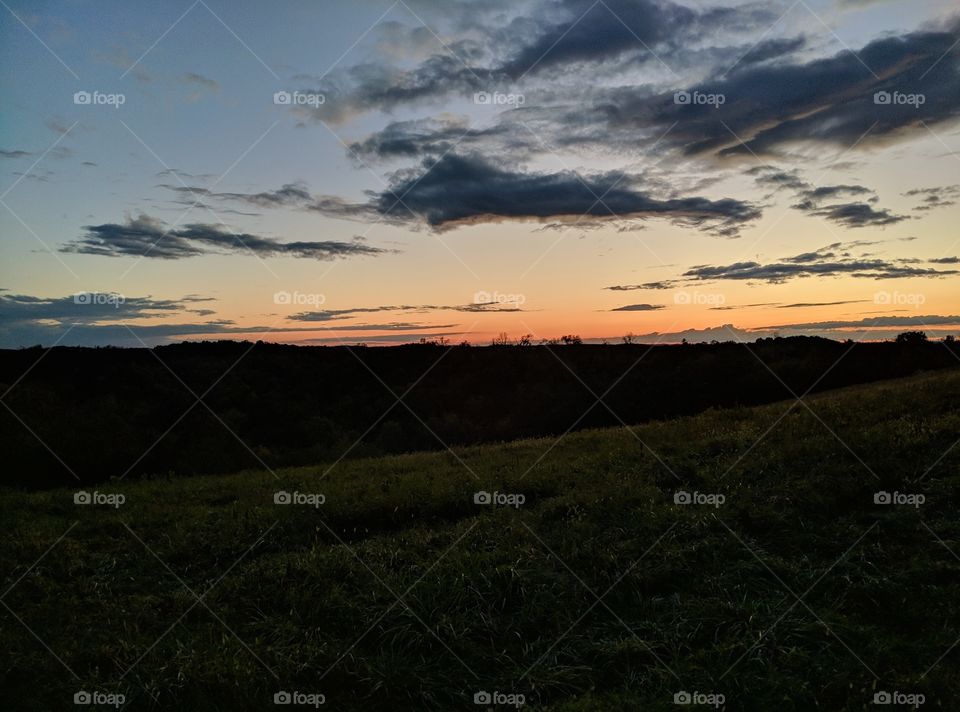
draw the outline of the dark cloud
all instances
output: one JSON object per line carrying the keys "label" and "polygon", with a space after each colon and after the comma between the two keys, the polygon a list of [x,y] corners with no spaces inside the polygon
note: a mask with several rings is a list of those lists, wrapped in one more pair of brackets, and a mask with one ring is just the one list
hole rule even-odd
{"label": "dark cloud", "polygon": [[834,199],[843,196],[870,195],[874,194],[872,190],[863,186],[857,185],[831,185],[813,188],[809,188],[801,192],[802,197],[806,200],[805,207],[809,208],[818,206],[825,200]]}
{"label": "dark cloud", "polygon": [[955,205],[960,194],[960,185],[943,186],[917,189],[912,189],[902,195],[909,197],[922,197],[921,203],[916,208],[916,210],[923,211],[928,211],[933,209]]}
{"label": "dark cloud", "polygon": [[638,304],[626,305],[609,310],[614,312],[621,311],[654,311],[666,308],[665,305],[648,304],[644,303]]}
{"label": "dark cloud", "polygon": [[670,289],[674,286],[670,280],[643,283],[636,285],[615,285],[606,287],[603,289],[614,291],[656,290],[661,290]]}
{"label": "dark cloud", "polygon": [[[749,36],[770,26],[777,18],[776,10],[761,3],[696,10],[669,0],[544,0],[516,4],[497,13],[488,8],[460,12],[453,24],[457,30],[445,39],[444,48],[408,67],[394,61],[366,61],[317,80],[310,90],[325,94],[326,103],[313,108],[291,107],[296,114],[328,122],[339,122],[366,111],[391,111],[402,106],[440,100],[456,93],[464,97],[476,91],[508,87],[524,77],[554,76],[575,70],[582,74],[602,70],[608,74],[644,64],[679,66],[692,47],[724,30]],[[754,64],[792,52],[804,44],[802,40],[766,40],[755,46],[752,40],[745,48],[728,47],[727,57],[745,55],[743,64]],[[414,56],[437,39],[385,22],[379,30],[389,36],[395,54],[398,37],[410,46]],[[444,13],[446,3],[430,4],[431,13]]]}
{"label": "dark cloud", "polygon": [[212,174],[195,174],[176,168],[169,168],[160,171],[155,174],[156,177],[164,177],[171,176],[175,177],[196,179],[203,180],[207,180],[217,177]]}
{"label": "dark cloud", "polygon": [[402,70],[391,64],[369,62],[349,67],[338,80],[329,76],[313,87],[301,87],[297,90],[307,94],[322,94],[325,99],[323,103],[310,107],[301,106],[290,108],[294,113],[305,118],[334,123],[339,123],[368,111],[390,111],[404,105],[439,99],[455,90],[466,94],[480,90],[486,85],[497,80],[490,71],[481,67],[472,67],[465,63],[473,53],[468,42],[459,41],[448,45],[452,53],[432,55],[413,69]]}
{"label": "dark cloud", "polygon": [[799,277],[848,275],[859,278],[882,279],[910,277],[939,277],[958,273],[957,270],[935,270],[902,265],[895,262],[878,259],[844,259],[842,260],[826,260],[819,262],[795,263],[786,261],[763,264],[756,262],[742,262],[725,265],[695,267],[683,273],[686,278],[700,281],[711,280],[764,281],[770,283],[783,283]]}
{"label": "dark cloud", "polygon": [[756,64],[772,59],[780,58],[793,53],[803,48],[807,42],[806,37],[802,37],[774,39],[762,41],[746,52],[739,60],[738,65]]}
{"label": "dark cloud", "polygon": [[417,220],[437,229],[472,223],[495,222],[499,220],[574,221],[584,217],[600,219],[661,217],[729,234],[760,215],[759,210],[751,204],[735,199],[711,200],[699,197],[657,199],[641,189],[639,177],[616,172],[583,176],[571,172],[551,173],[524,173],[502,168],[478,156],[461,156],[449,154],[434,163],[426,159],[419,168],[394,173],[389,189],[372,198],[370,207],[377,215]]}
{"label": "dark cloud", "polygon": [[[718,150],[723,154],[767,154],[791,142],[803,140],[824,142],[847,148],[869,133],[859,145],[864,147],[909,130],[924,131],[921,121],[929,125],[955,120],[960,112],[960,74],[955,69],[956,37],[960,24],[956,21],[945,31],[918,32],[875,40],[855,52],[844,51],[832,57],[802,64],[738,68],[718,89],[727,96],[727,102],[713,113],[712,122],[724,121],[746,144],[741,145],[721,126],[720,130],[705,127],[711,107],[698,110],[704,122],[701,140],[692,137],[686,148],[691,152]],[[874,97],[877,92],[924,96],[920,107],[909,103],[877,104]]]}
{"label": "dark cloud", "polygon": [[386,250],[365,245],[360,239],[349,242],[328,241],[310,242],[301,241],[284,243],[274,239],[245,233],[233,233],[220,226],[205,224],[192,224],[177,228],[165,228],[161,221],[143,214],[122,224],[85,225],[86,235],[63,246],[61,252],[89,254],[107,256],[134,256],[164,259],[178,259],[207,254],[252,253],[262,257],[287,256],[323,260],[354,256],[382,255]]}
{"label": "dark cloud", "polygon": [[312,203],[312,197],[304,184],[300,183],[288,183],[275,190],[252,193],[224,192],[214,192],[206,188],[198,186],[178,186],[167,184],[162,184],[158,186],[176,193],[183,197],[184,201],[192,203],[199,199],[206,198],[228,201],[236,201],[263,208],[294,207],[304,207]]}
{"label": "dark cloud", "polygon": [[775,308],[784,309],[803,308],[829,306],[863,303],[870,301],[868,300],[843,300],[845,301],[822,302],[797,303],[779,305]]}
{"label": "dark cloud", "polygon": [[[689,95],[722,95],[723,103],[676,103],[675,90],[663,91],[651,86],[626,82],[614,88],[592,87],[586,78],[581,85],[582,102],[566,111],[562,106],[553,110],[556,117],[548,135],[560,143],[564,134],[581,144],[598,143],[622,150],[645,142],[672,126],[659,151],[677,150],[688,156],[773,156],[799,141],[827,144],[844,149],[864,150],[881,143],[926,133],[924,126],[956,121],[960,115],[960,74],[955,68],[960,48],[953,46],[960,28],[960,21],[954,21],[940,31],[925,31],[878,39],[853,52],[845,50],[833,56],[800,63],[739,64],[731,71],[725,68],[695,84],[682,87]],[[875,101],[876,92],[897,93],[898,100],[880,104]],[[922,100],[912,101],[912,95],[922,95]]]}
{"label": "dark cloud", "polygon": [[[781,154],[797,142],[811,142],[858,150],[906,137],[960,117],[960,74],[956,71],[958,20],[938,28],[875,39],[856,50],[813,59],[798,59],[807,42],[803,37],[765,39],[754,45],[755,30],[767,31],[783,10],[759,3],[696,9],[665,0],[533,0],[510,9],[477,11],[454,22],[455,13],[437,10],[455,30],[444,40],[450,50],[423,57],[426,37],[417,38],[412,62],[367,61],[322,78],[303,77],[328,99],[316,108],[292,107],[293,111],[326,121],[456,96],[468,100],[474,91],[530,92],[525,107],[498,112],[491,125],[477,128],[465,118],[444,114],[434,118],[397,121],[349,146],[349,154],[359,160],[413,160],[416,165],[393,174],[388,190],[372,194],[369,203],[355,203],[333,196],[311,197],[303,184],[287,184],[288,194],[210,194],[211,198],[243,201],[261,207],[293,207],[337,217],[401,224],[420,223],[439,230],[464,224],[505,220],[530,220],[557,224],[580,220],[596,225],[617,216],[640,219],[659,216],[729,236],[759,215],[759,208],[742,200],[678,196],[676,176],[633,176],[614,171],[580,179],[572,173],[530,173],[520,163],[551,151],[593,150],[612,157],[647,149],[659,156],[691,159]],[[910,218],[879,205],[872,189],[861,185],[810,185],[794,170],[757,171],[757,184],[796,193],[794,208],[848,228],[893,226]],[[685,74],[670,88],[634,70],[639,62],[662,67],[658,57]],[[378,30],[389,39],[381,51],[398,53],[397,38],[412,37],[412,29],[390,22]],[[677,90],[723,96],[720,105],[676,102]],[[876,93],[920,98],[916,101],[876,101]],[[924,197],[930,207],[950,204],[945,198]]]}
{"label": "dark cloud", "polygon": [[780,306],[778,303],[772,302],[774,303],[760,303],[737,305],[727,305],[710,307],[709,309],[721,311],[745,309],[746,308],[754,308]]}
{"label": "dark cloud", "polygon": [[32,152],[27,151],[23,150],[0,150],[0,158],[14,159],[32,156]]}
{"label": "dark cloud", "polygon": [[[875,203],[878,199],[873,190],[861,185],[844,184],[820,186],[813,186],[801,178],[797,170],[785,171],[768,166],[758,166],[747,171],[759,186],[772,188],[776,190],[787,189],[794,191],[797,201],[792,207],[813,216],[822,217],[849,228],[892,225],[910,218],[893,213],[886,209],[874,208],[870,203]],[[848,202],[825,204],[829,201],[865,195],[871,196],[868,202]]]}
{"label": "dark cloud", "polygon": [[[814,251],[785,257],[770,263],[746,261],[723,265],[696,265],[685,271],[678,278],[637,285],[619,285],[606,288],[617,291],[679,288],[707,281],[743,281],[781,284],[797,278],[839,276],[878,280],[909,277],[936,278],[960,274],[960,270],[950,269],[937,269],[918,266],[921,261],[912,258],[884,259],[863,253],[861,248],[879,244],[879,241],[862,240],[831,244]],[[784,308],[807,306],[797,303]],[[898,242],[914,238],[897,238]]]}
{"label": "dark cloud", "polygon": [[[48,298],[0,293],[0,348],[15,348],[40,344],[92,346],[109,344],[135,347],[175,342],[198,336],[226,336],[238,338],[259,338],[271,335],[329,332],[414,332],[426,329],[442,330],[455,328],[457,324],[424,324],[408,321],[339,324],[334,327],[265,325],[239,326],[229,320],[217,319],[196,323],[173,323],[165,319],[189,315],[209,316],[215,313],[211,309],[196,308],[196,304],[216,301],[211,297],[188,295],[178,300],[126,296],[114,293],[85,292],[75,295]],[[406,339],[422,336],[407,334]],[[144,319],[160,323],[141,323]]]}
{"label": "dark cloud", "polygon": [[321,331],[332,331],[336,332],[343,331],[414,331],[426,328],[446,329],[458,326],[457,324],[445,324],[429,325],[421,323],[409,322],[391,322],[387,323],[363,324],[353,324],[339,325],[332,327],[318,327],[312,330]]}
{"label": "dark cloud", "polygon": [[910,218],[906,216],[894,214],[885,209],[876,209],[866,203],[854,202],[827,206],[811,210],[812,215],[823,217],[846,227],[855,228],[870,226],[884,226],[898,223]]}
{"label": "dark cloud", "polygon": [[673,3],[647,0],[612,0],[602,3],[592,3],[588,0],[563,0],[559,5],[562,16],[555,22],[543,22],[535,35],[518,48],[500,70],[513,79],[530,72],[542,72],[568,64],[605,62],[619,59],[624,53],[644,51],[644,44],[656,51],[663,43],[680,41],[680,34],[688,31],[701,20],[701,15],[693,10]]}
{"label": "dark cloud", "polygon": [[505,121],[486,128],[472,128],[466,116],[442,116],[444,117],[394,122],[362,141],[352,143],[349,147],[350,155],[362,162],[409,158],[416,159],[429,155],[440,156],[459,146],[462,150],[479,145],[487,147],[496,141],[513,149],[516,155],[529,152],[527,137],[519,135],[518,128]]}
{"label": "dark cloud", "polygon": [[797,191],[801,191],[809,188],[809,184],[799,177],[797,170],[786,171],[777,169],[767,166],[757,166],[745,171],[749,175],[754,176],[756,183],[763,187],[768,187],[775,190],[790,189]]}
{"label": "dark cloud", "polygon": [[811,331],[820,331],[838,329],[886,327],[905,327],[951,325],[960,325],[960,316],[946,315],[888,316],[868,317],[856,320],[840,320],[791,324],[763,327],[765,329],[785,329]]}
{"label": "dark cloud", "polygon": [[395,171],[391,176],[388,189],[372,194],[368,203],[352,203],[335,196],[312,196],[303,184],[287,184],[277,190],[253,194],[210,191],[202,187],[162,186],[181,195],[241,202],[262,207],[287,207],[316,212],[336,218],[380,221],[395,224],[417,224],[441,231],[465,224],[489,223],[505,220],[576,223],[659,217],[726,236],[735,235],[744,224],[759,217],[761,211],[750,203],[733,199],[711,200],[703,197],[657,198],[643,188],[641,177],[615,171],[584,176],[568,171],[557,173],[520,172],[503,168],[480,156],[448,153],[438,160],[424,159],[418,167]]}
{"label": "dark cloud", "polygon": [[190,309],[185,305],[202,300],[196,297],[190,297],[179,300],[157,299],[150,297],[128,297],[114,293],[80,292],[66,297],[46,298],[24,295],[0,294],[0,323],[7,325],[20,323],[53,321],[63,324],[90,324],[107,321],[164,317],[177,312],[197,313],[198,310]]}
{"label": "dark cloud", "polygon": [[526,311],[515,303],[507,302],[481,302],[459,305],[392,305],[300,312],[287,317],[295,321],[318,322],[338,321],[351,318],[355,315],[372,313],[391,312],[425,313],[436,311],[447,311],[471,313],[510,312]]}

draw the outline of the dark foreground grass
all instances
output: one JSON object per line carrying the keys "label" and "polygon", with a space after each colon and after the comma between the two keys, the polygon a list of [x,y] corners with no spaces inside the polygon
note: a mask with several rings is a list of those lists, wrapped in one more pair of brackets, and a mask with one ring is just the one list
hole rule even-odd
{"label": "dark foreground grass", "polygon": [[[187,479],[115,483],[97,490],[127,497],[120,507],[74,504],[74,491],[2,492],[0,644],[3,710],[72,710],[75,692],[122,693],[127,709],[271,710],[277,691],[323,694],[326,709],[475,709],[476,692],[523,695],[528,708],[559,710],[676,710],[675,693],[724,695],[726,710],[886,710],[873,704],[876,693],[923,694],[926,709],[960,709],[960,445],[960,370],[826,393],[798,403],[709,412],[675,421],[488,446],[289,470]],[[520,507],[474,504],[478,490],[525,496]],[[273,503],[277,491],[325,494],[322,506]],[[874,503],[878,491],[926,496],[921,506]],[[674,503],[680,491],[726,497],[722,505]]]}

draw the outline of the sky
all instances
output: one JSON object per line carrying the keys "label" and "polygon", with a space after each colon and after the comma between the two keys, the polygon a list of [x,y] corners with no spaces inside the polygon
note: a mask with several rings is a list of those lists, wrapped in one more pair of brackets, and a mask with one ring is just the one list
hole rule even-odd
{"label": "sky", "polygon": [[960,331],[960,14],[952,0],[809,0],[761,2],[738,0],[332,0],[325,2],[3,0],[0,16],[0,348],[59,344],[137,346],[206,339],[262,340],[305,344],[399,344],[427,339],[484,344],[501,334],[538,341],[575,333],[587,341],[667,343],[811,334],[840,339],[883,339],[917,328],[936,338]]}

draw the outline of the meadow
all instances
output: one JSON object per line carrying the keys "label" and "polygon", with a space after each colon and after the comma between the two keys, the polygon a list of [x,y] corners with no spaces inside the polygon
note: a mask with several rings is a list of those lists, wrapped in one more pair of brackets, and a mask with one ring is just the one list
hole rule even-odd
{"label": "meadow", "polygon": [[131,710],[264,710],[284,693],[304,707],[323,702],[321,709],[480,709],[609,710],[677,710],[685,699],[727,710],[874,710],[874,700],[923,701],[923,709],[957,709],[960,686],[960,369],[954,368],[756,406],[708,410],[696,415],[544,438],[235,474],[112,482],[42,491],[0,490],[3,531],[0,687],[5,710],[71,710],[77,693]]}

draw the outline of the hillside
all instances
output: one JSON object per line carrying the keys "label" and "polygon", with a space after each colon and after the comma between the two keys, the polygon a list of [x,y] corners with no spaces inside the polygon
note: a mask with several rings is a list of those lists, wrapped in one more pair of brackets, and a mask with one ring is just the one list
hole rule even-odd
{"label": "hillside", "polygon": [[0,350],[0,387],[6,408],[0,408],[0,446],[8,460],[0,485],[40,488],[104,482],[116,477],[209,474],[306,465],[346,457],[374,457],[525,438],[557,436],[569,430],[605,427],[697,414],[707,408],[760,405],[803,394],[956,366],[960,360],[960,346],[956,342],[848,344],[819,337],[761,339],[751,344],[508,346],[488,347],[413,345],[390,348],[305,347],[258,342],[187,343],[150,349],[74,348]]}
{"label": "hillside", "polygon": [[[691,417],[545,438],[264,472],[135,481],[84,487],[100,504],[74,504],[76,488],[30,493],[0,489],[0,508],[7,545],[0,549],[4,609],[0,610],[4,710],[69,709],[76,691],[125,694],[129,709],[268,710],[277,691],[324,695],[328,709],[480,709],[473,696],[488,691],[492,700],[554,710],[675,710],[675,694],[724,695],[726,710],[872,709],[875,693],[923,694],[926,709],[956,709],[960,680],[960,456],[960,368],[919,375],[766,405],[707,411]],[[475,504],[477,492],[497,493],[498,504]]]}

